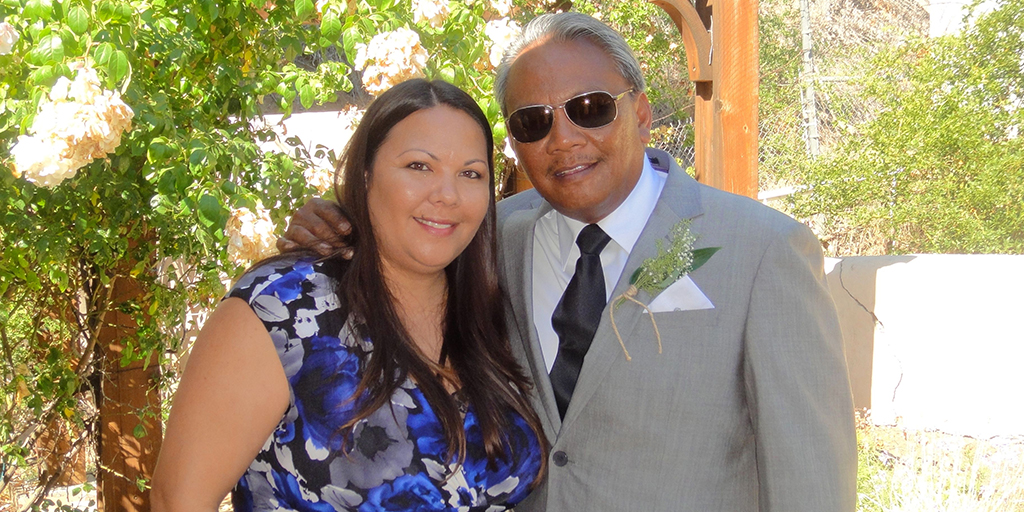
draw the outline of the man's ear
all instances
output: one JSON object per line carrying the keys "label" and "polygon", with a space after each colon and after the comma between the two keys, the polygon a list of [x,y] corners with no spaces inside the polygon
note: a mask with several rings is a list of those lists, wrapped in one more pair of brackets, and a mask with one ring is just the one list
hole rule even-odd
{"label": "man's ear", "polygon": [[638,125],[637,126],[640,138],[645,146],[651,141],[651,131],[653,120],[652,110],[645,92],[640,92],[634,102],[635,106]]}

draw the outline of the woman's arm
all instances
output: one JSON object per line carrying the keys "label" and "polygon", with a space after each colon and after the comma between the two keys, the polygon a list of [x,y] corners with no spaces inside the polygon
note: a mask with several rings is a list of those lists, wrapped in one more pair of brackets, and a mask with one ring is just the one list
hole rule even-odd
{"label": "woman's arm", "polygon": [[242,299],[230,298],[223,301],[206,322],[195,343],[173,403],[162,448],[154,474],[151,497],[153,512],[196,511],[214,511],[253,460],[280,421],[289,403],[289,390],[286,377],[272,341],[262,322]]}

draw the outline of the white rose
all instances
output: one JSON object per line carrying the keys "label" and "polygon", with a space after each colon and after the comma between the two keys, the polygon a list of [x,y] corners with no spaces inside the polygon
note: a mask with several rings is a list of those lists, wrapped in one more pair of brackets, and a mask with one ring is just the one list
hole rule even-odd
{"label": "white rose", "polygon": [[20,39],[20,35],[13,26],[6,22],[2,22],[0,25],[0,55],[10,54],[14,45]]}
{"label": "white rose", "polygon": [[324,194],[332,189],[334,184],[333,170],[324,167],[310,167],[304,171],[303,175],[308,186],[317,190],[320,194]]}
{"label": "white rose", "polygon": [[79,62],[74,82],[62,77],[53,85],[47,99],[41,103],[29,131],[35,136],[20,138],[15,172],[42,186],[52,187],[73,176],[78,170],[97,158],[104,158],[120,145],[122,134],[130,129],[134,112],[122,101],[119,92],[103,90],[95,70]]}
{"label": "white rose", "polygon": [[14,160],[15,175],[21,177],[40,186],[52,188],[57,185],[65,179],[74,175],[77,168],[73,169],[70,166],[71,162],[61,156],[67,149],[59,139],[52,139],[21,135],[14,147],[11,148],[11,155]]}
{"label": "white rose", "polygon": [[499,66],[505,50],[521,32],[521,26],[514,21],[506,18],[496,20],[492,20],[485,25],[484,32],[491,42],[489,57],[492,65]]}
{"label": "white rose", "polygon": [[450,12],[449,0],[412,0],[412,5],[415,23],[428,22],[433,28],[442,28],[444,20]]}
{"label": "white rose", "polygon": [[501,16],[507,16],[511,12],[512,6],[512,0],[492,0],[492,8]]}
{"label": "white rose", "polygon": [[366,48],[364,61],[358,61],[363,49],[358,49],[357,64],[363,64],[362,80],[364,88],[373,95],[378,95],[395,84],[408,79],[421,76],[429,55],[420,43],[419,36],[415,31],[405,28],[400,28],[394,31],[378,34],[371,39]]}
{"label": "white rose", "polygon": [[68,94],[71,83],[71,81],[62,75],[50,90],[49,98],[52,102],[65,101],[68,99]]}
{"label": "white rose", "polygon": [[225,226],[225,234],[229,237],[228,253],[229,259],[240,265],[270,257],[276,254],[276,237],[274,233],[274,226],[269,216],[269,211],[258,204],[255,213],[244,207],[233,210],[230,217]]}

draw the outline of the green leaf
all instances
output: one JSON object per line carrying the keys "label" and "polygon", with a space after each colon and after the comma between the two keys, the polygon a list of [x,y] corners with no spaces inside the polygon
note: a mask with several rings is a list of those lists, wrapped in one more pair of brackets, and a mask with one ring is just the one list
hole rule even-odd
{"label": "green leaf", "polygon": [[60,63],[64,58],[64,52],[63,43],[59,35],[51,34],[42,38],[34,49],[29,54],[28,59],[37,65],[52,64]]}
{"label": "green leaf", "polygon": [[60,269],[51,267],[50,272],[49,272],[51,281],[55,282],[62,293],[65,292],[68,286],[69,279],[67,274]]}
{"label": "green leaf", "polygon": [[192,150],[189,156],[189,162],[191,166],[195,167],[203,165],[207,161],[208,157],[208,153],[205,148],[200,147]]}
{"label": "green leaf", "polygon": [[51,0],[29,0],[26,4],[22,16],[29,20],[39,19],[46,20],[50,20],[53,12],[53,8]]}
{"label": "green leaf", "polygon": [[321,33],[325,39],[329,40],[332,44],[337,41],[342,32],[342,24],[337,15],[332,12],[328,12],[321,22]]}
{"label": "green leaf", "polygon": [[89,22],[89,14],[82,6],[75,6],[70,10],[66,19],[69,27],[75,34],[80,35],[84,34],[88,30]]}
{"label": "green leaf", "polygon": [[106,42],[98,45],[93,53],[93,59],[97,65],[106,65],[109,61],[111,57],[115,53],[116,49],[113,44]]}
{"label": "green leaf", "polygon": [[302,80],[296,84],[299,94],[300,102],[305,109],[308,109],[312,106],[314,97],[314,92],[312,87],[306,80]]}
{"label": "green leaf", "polygon": [[138,439],[144,438],[147,434],[147,430],[145,428],[143,424],[139,423],[134,427],[133,432],[133,436]]}
{"label": "green leaf", "polygon": [[59,68],[52,65],[45,65],[34,70],[30,74],[29,79],[32,84],[49,84],[59,73]]}
{"label": "green leaf", "polygon": [[129,64],[127,56],[124,51],[116,50],[110,57],[107,63],[107,70],[110,77],[115,83],[120,82],[124,77],[128,75],[129,69]]}
{"label": "green leaf", "polygon": [[455,68],[451,66],[445,66],[439,70],[442,79],[450,83],[456,83],[456,75],[457,73]]}
{"label": "green leaf", "polygon": [[709,247],[707,248],[695,249],[692,254],[693,256],[693,261],[689,272],[695,271],[710,259],[722,247]]}
{"label": "green leaf", "polygon": [[173,153],[173,149],[165,143],[154,140],[147,149],[147,159],[150,163],[157,164],[161,164],[167,157]]}
{"label": "green leaf", "polygon": [[309,17],[314,10],[314,5],[312,0],[295,0],[294,8],[296,16],[296,21],[302,21]]}
{"label": "green leaf", "polygon": [[345,53],[348,61],[354,63],[356,55],[355,46],[358,44],[365,44],[365,41],[357,26],[354,23],[353,25],[344,30],[344,35],[342,39]]}
{"label": "green leaf", "polygon": [[635,285],[641,273],[644,269],[643,266],[640,266],[632,273],[629,281],[631,285]]}
{"label": "green leaf", "polygon": [[220,9],[216,2],[212,0],[206,0],[205,4],[207,11],[208,16],[210,17],[211,21],[217,20],[220,14]]}
{"label": "green leaf", "polygon": [[214,197],[208,194],[204,194],[200,199],[199,204],[199,212],[201,216],[211,222],[218,222],[221,216],[222,208],[220,202]]}

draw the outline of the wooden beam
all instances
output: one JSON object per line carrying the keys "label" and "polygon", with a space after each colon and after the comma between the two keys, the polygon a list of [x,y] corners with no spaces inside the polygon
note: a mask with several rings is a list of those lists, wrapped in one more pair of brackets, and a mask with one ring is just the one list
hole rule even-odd
{"label": "wooden beam", "polygon": [[711,61],[711,50],[712,44],[710,35],[704,23],[693,4],[688,0],[651,0],[651,3],[659,6],[666,11],[676,24],[683,40],[689,77],[692,82],[709,82],[713,80]]}
{"label": "wooden beam", "polygon": [[708,185],[752,198],[757,198],[758,176],[758,135],[759,75],[758,0],[716,0],[713,13],[714,93],[715,122],[712,165]]}
{"label": "wooden beam", "polygon": [[[162,440],[160,402],[155,383],[158,369],[158,354],[152,354],[148,366],[141,360],[122,368],[120,362],[125,340],[133,337],[137,340],[136,325],[131,315],[118,310],[117,305],[140,296],[142,288],[132,278],[118,277],[112,284],[114,291],[111,308],[104,316],[104,324],[100,331],[98,348],[102,373],[101,397],[98,403],[100,427],[98,481],[100,510],[110,511],[141,512],[149,510],[149,484]],[[136,438],[136,430],[145,435]]]}
{"label": "wooden beam", "polygon": [[[688,0],[650,0],[664,9],[675,22],[683,38],[685,55],[694,87],[695,170],[698,181],[724,190],[753,198],[757,196],[759,51],[757,18],[758,0],[713,0],[697,0],[691,5]],[[701,80],[694,80],[694,60],[698,68],[706,59],[710,59],[710,81],[703,70],[697,70]],[[711,46],[707,55],[696,42],[710,32]]]}

